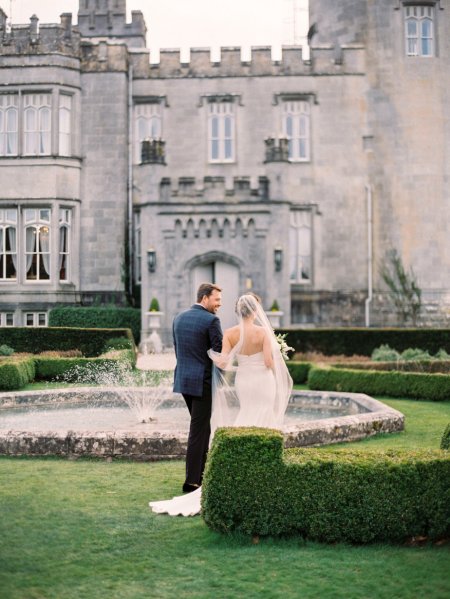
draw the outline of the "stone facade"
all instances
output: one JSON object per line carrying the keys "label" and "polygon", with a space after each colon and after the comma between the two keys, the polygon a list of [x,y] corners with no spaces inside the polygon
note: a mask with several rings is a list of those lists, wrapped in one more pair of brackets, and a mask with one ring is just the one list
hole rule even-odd
{"label": "stone facade", "polygon": [[[154,296],[163,312],[160,333],[169,344],[172,316],[192,302],[196,285],[206,278],[224,286],[223,325],[232,324],[234,297],[248,289],[260,294],[267,310],[275,299],[283,312],[282,325],[331,325],[396,324],[396,319],[379,276],[379,266],[388,251],[396,247],[406,267],[414,269],[425,300],[422,325],[450,324],[449,179],[449,24],[446,2],[422,0],[417,18],[420,28],[424,18],[432,20],[431,55],[406,55],[405,21],[415,4],[398,0],[340,0],[338,9],[331,0],[310,0],[310,57],[305,61],[300,47],[284,47],[280,61],[272,61],[270,47],[252,47],[251,60],[242,62],[239,48],[222,48],[219,62],[211,62],[209,48],[192,48],[189,63],[181,63],[179,50],[162,50],[159,64],[151,64],[145,44],[146,27],[141,13],[134,10],[131,23],[126,23],[126,2],[81,0],[77,27],[69,14],[62,15],[60,25],[40,25],[34,16],[28,25],[7,27],[6,15],[0,12],[0,109],[17,119],[4,134],[0,152],[0,226],[7,244],[1,247],[0,298],[1,324],[44,324],[46,311],[59,304],[125,303],[133,285],[140,290],[143,334],[151,330],[145,313]],[[32,111],[50,111],[51,126],[33,125]],[[31,223],[42,242],[33,249],[29,210],[49,221]],[[68,248],[61,236],[63,212],[70,221]],[[70,105],[70,127],[63,113],[68,101]],[[35,138],[41,145],[28,151]],[[16,225],[17,234],[5,231]]]}

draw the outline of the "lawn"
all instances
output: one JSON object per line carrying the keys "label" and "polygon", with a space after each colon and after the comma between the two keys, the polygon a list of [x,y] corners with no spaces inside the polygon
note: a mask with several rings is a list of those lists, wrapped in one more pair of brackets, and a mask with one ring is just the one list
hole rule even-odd
{"label": "lawn", "polygon": [[[450,596],[450,544],[414,546],[373,545],[369,546],[323,545],[298,539],[262,539],[255,545],[250,538],[222,536],[209,530],[200,518],[175,518],[152,514],[147,505],[148,501],[165,498],[178,493],[184,470],[183,462],[136,463],[89,460],[70,461],[53,458],[0,458],[0,597],[4,599],[161,598],[274,598],[419,599],[445,599]],[[391,447],[436,447],[446,423],[450,420],[450,403],[436,403],[401,400],[385,400],[390,405],[406,414],[407,427],[404,433],[373,438],[358,444],[368,450],[385,449]],[[351,444],[341,444],[338,449],[344,450]]]}

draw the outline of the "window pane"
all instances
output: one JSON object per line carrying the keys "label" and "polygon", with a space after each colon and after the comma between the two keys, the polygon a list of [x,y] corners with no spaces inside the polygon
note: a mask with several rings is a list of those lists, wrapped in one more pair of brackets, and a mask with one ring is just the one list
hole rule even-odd
{"label": "window pane", "polygon": [[232,142],[230,139],[226,139],[228,140],[225,140],[225,159],[231,159],[232,157]]}
{"label": "window pane", "polygon": [[211,145],[211,157],[213,160],[217,160],[219,157],[219,147],[218,140],[212,140]]}
{"label": "window pane", "polygon": [[217,138],[219,134],[219,122],[217,117],[213,117],[211,120],[211,133],[212,137]]}
{"label": "window pane", "polygon": [[430,19],[425,19],[421,21],[422,37],[431,37],[431,32],[432,24]]}
{"label": "window pane", "polygon": [[408,19],[407,22],[407,30],[408,36],[414,37],[417,36],[417,21],[414,19]]}
{"label": "window pane", "polygon": [[232,135],[232,121],[230,117],[225,117],[225,137],[231,137]]}
{"label": "window pane", "polygon": [[13,326],[14,324],[14,314],[12,313],[6,313],[6,326]]}
{"label": "window pane", "polygon": [[39,313],[38,316],[38,326],[45,326],[46,324],[46,314],[44,313]]}
{"label": "window pane", "polygon": [[34,317],[33,313],[27,313],[26,316],[26,326],[33,326],[34,324]]}
{"label": "window pane", "polygon": [[288,136],[292,136],[293,134],[293,123],[291,115],[286,118],[286,133]]}
{"label": "window pane", "polygon": [[296,272],[297,254],[296,232],[296,228],[291,227],[289,233],[289,265],[290,279],[295,281],[297,278]]}

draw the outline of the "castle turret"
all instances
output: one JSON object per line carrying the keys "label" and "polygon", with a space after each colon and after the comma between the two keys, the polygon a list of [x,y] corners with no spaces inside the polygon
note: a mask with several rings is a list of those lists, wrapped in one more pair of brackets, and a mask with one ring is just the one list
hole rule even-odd
{"label": "castle turret", "polygon": [[78,23],[79,30],[84,38],[102,38],[107,37],[117,39],[124,41],[131,47],[137,47],[142,48],[146,46],[146,27],[143,15],[141,11],[132,11],[132,19],[131,23],[126,23],[126,0],[79,0]]}
{"label": "castle turret", "polygon": [[367,13],[367,0],[327,0],[310,0],[309,9],[310,35],[313,34],[312,39],[312,45],[323,44],[334,44],[339,46],[349,43],[364,43],[367,33],[368,22]]}

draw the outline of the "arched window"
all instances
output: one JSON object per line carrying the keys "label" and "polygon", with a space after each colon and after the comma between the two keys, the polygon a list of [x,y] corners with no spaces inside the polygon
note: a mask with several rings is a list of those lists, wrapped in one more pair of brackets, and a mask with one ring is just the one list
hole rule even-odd
{"label": "arched window", "polygon": [[208,156],[209,162],[231,162],[235,161],[235,121],[234,106],[233,102],[217,101],[208,103]]}
{"label": "arched window", "polygon": [[35,93],[31,94],[24,94],[24,154],[29,155],[49,155],[51,152],[51,94],[45,93]]}
{"label": "arched window", "polygon": [[0,281],[17,280],[17,209],[5,209],[0,211]]}
{"label": "arched window", "polygon": [[25,238],[26,277],[27,281],[38,281],[49,280],[50,278],[50,209],[24,209]]}
{"label": "arched window", "polygon": [[311,212],[308,210],[296,210],[291,212],[290,219],[289,250],[290,279],[291,283],[306,283],[311,282],[312,276],[312,235]]}
{"label": "arched window", "polygon": [[71,133],[72,125],[71,127],[72,113],[72,97],[63,93],[59,97],[59,156],[70,156],[72,152],[71,143]]}
{"label": "arched window", "polygon": [[72,210],[67,208],[61,208],[59,211],[59,261],[58,265],[59,273],[59,280],[68,282],[70,279],[70,263],[71,241],[72,214]]}
{"label": "arched window", "polygon": [[160,139],[162,136],[162,112],[160,103],[153,102],[153,103],[136,104],[134,110],[135,119],[134,146],[134,163],[141,163],[141,147],[142,141],[152,139]]}
{"label": "arched window", "polygon": [[310,161],[310,106],[308,101],[284,101],[282,108],[282,127],[283,135],[289,139],[289,159],[292,161]]}

